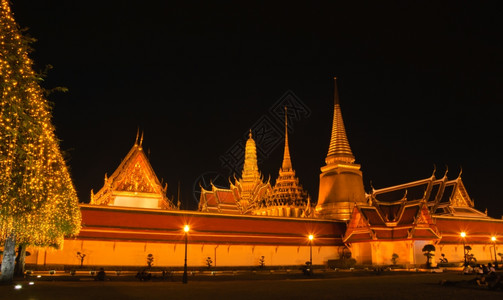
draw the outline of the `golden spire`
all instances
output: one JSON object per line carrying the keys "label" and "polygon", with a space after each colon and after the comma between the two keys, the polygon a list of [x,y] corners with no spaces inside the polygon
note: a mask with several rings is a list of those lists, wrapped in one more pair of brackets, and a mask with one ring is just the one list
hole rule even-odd
{"label": "golden spire", "polygon": [[290,156],[288,138],[288,132],[287,113],[287,108],[285,105],[285,141],[284,156],[282,166],[282,170],[287,171],[285,170],[290,170],[292,169],[292,165]]}
{"label": "golden spire", "polygon": [[287,106],[285,109],[285,145],[283,162],[281,167],[273,189],[271,193],[267,198],[265,203],[262,208],[266,210],[268,215],[291,217],[300,217],[306,215],[305,210],[308,195],[299,183],[299,179],[296,177],[295,172],[292,167],[291,159],[289,150],[288,139]]}
{"label": "golden spire", "polygon": [[246,143],[245,150],[245,157],[242,174],[242,179],[246,181],[248,180],[253,181],[260,178],[260,175],[258,169],[256,150],[256,146],[255,142],[252,137],[252,133],[250,128],[249,138]]}
{"label": "golden spire", "polygon": [[339,98],[337,86],[336,77],[334,77],[334,107],[333,124],[329,149],[327,156],[325,161],[327,165],[337,162],[349,163],[353,163],[355,160],[348,142],[342,117],[342,114],[339,102]]}

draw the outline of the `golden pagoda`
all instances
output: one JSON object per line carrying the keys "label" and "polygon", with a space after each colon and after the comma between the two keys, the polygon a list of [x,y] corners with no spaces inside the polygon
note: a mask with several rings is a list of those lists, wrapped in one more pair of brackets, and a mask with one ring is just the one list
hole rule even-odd
{"label": "golden pagoda", "polygon": [[324,218],[342,220],[349,220],[355,203],[360,204],[366,204],[366,197],[363,185],[362,173],[360,170],[360,165],[354,163],[355,159],[350,147],[345,130],[339,100],[336,78],[334,78],[334,110],[332,130],[329,150],[325,160],[326,165],[321,168],[319,193],[318,202],[315,211],[319,217]]}
{"label": "golden pagoda", "polygon": [[245,157],[242,174],[240,179],[235,179],[235,183],[230,182],[230,189],[225,189],[217,188],[212,183],[212,190],[206,190],[201,186],[201,194],[199,206],[199,210],[206,212],[215,212],[233,214],[253,214],[260,204],[269,194],[272,190],[271,186],[269,182],[264,182],[262,177],[259,171],[257,162],[256,145],[252,137],[252,133],[250,129],[249,137],[246,143],[245,150]]}
{"label": "golden pagoda", "polygon": [[268,182],[264,182],[258,168],[255,142],[252,137],[252,133],[250,129],[249,137],[246,143],[245,150],[245,157],[241,179],[237,180],[235,184],[239,192],[240,197],[239,202],[242,209],[245,214],[250,213],[256,208],[260,201],[266,197],[271,190],[270,183]]}
{"label": "golden pagoda", "polygon": [[299,183],[299,179],[295,176],[295,171],[292,166],[289,148],[288,135],[287,109],[285,106],[285,140],[284,155],[282,165],[279,171],[279,174],[271,194],[262,202],[260,207],[255,210],[254,214],[260,215],[290,217],[309,217],[312,213],[310,198],[306,192]]}
{"label": "golden pagoda", "polygon": [[91,200],[90,204],[98,205],[119,206],[142,208],[167,209],[177,209],[166,195],[167,188],[167,184],[163,187],[156,176],[150,163],[142,148],[143,134],[138,142],[138,133],[136,140],[131,149],[114,173],[109,177],[105,174],[104,186],[95,195],[91,189]]}

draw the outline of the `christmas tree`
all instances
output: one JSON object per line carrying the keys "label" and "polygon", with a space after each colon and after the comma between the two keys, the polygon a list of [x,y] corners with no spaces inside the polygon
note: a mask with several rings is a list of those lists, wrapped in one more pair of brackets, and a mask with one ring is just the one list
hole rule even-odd
{"label": "christmas tree", "polygon": [[11,281],[13,277],[16,245],[25,247],[27,245],[60,247],[65,236],[73,235],[79,233],[81,217],[76,192],[57,140],[51,120],[50,104],[45,98],[38,74],[33,69],[33,62],[29,57],[31,40],[21,34],[21,30],[15,21],[7,0],[1,0],[0,15],[0,90],[1,94],[0,105],[0,239],[4,246],[0,281]]}

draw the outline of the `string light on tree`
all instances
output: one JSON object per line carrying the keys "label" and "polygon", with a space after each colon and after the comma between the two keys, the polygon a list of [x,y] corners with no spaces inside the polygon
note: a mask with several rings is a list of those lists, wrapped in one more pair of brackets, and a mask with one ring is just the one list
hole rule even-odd
{"label": "string light on tree", "polygon": [[44,90],[40,85],[40,75],[33,71],[33,62],[29,57],[31,39],[22,35],[20,30],[14,19],[7,0],[1,0],[0,21],[0,186],[0,237],[5,246],[2,264],[2,281],[11,281],[15,254],[14,250],[16,245],[28,245],[61,247],[64,236],[73,235],[79,232],[81,219],[76,192],[64,160],[59,148],[59,142],[56,138],[51,120],[50,104],[44,96]]}

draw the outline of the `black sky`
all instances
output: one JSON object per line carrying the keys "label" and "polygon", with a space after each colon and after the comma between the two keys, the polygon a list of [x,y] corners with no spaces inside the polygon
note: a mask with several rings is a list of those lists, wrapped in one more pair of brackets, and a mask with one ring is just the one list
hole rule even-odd
{"label": "black sky", "polygon": [[[202,3],[155,1],[25,1],[12,3],[16,20],[36,39],[33,56],[38,71],[49,64],[54,67],[43,84],[47,88],[62,86],[69,88],[69,93],[52,95],[54,120],[63,150],[67,152],[73,177],[81,202],[88,202],[90,189],[98,190],[102,187],[104,174],[111,174],[133,145],[138,127],[144,131],[144,148],[150,151],[150,159],[156,174],[169,184],[168,195],[177,197],[177,182],[181,182],[181,197],[185,207],[195,208],[194,184],[202,174],[226,174],[219,160],[290,89],[309,110],[310,115],[292,123],[290,146],[294,168],[305,188],[317,200],[319,173],[328,149],[333,106],[333,76],[338,76],[342,110],[350,145],[362,169],[367,192],[372,186],[379,188],[430,177],[435,163],[439,177],[448,165],[450,178],[456,178],[462,166],[464,183],[477,208],[499,219],[503,214],[500,192],[503,168],[500,149],[503,88],[503,46],[501,13],[489,4],[434,1],[403,1],[391,2],[373,1],[368,4],[335,1],[330,6],[314,4]],[[275,179],[282,160],[282,145],[259,163],[262,173]]]}

